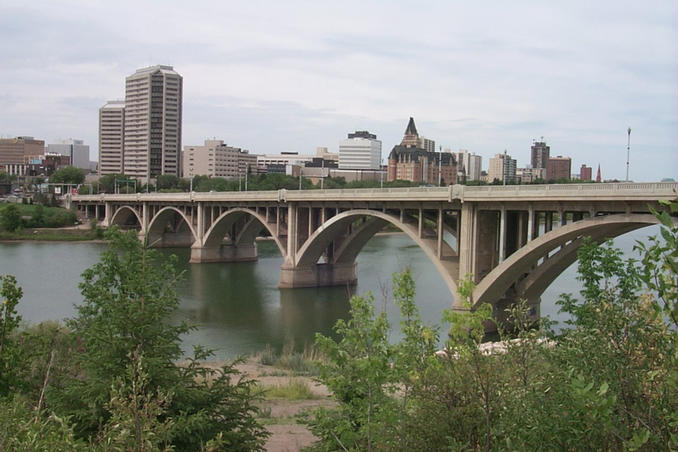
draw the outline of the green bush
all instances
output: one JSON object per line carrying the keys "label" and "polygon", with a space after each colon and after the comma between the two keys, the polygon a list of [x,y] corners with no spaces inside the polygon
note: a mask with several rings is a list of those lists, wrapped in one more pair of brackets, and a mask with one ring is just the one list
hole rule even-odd
{"label": "green bush", "polygon": [[111,242],[108,250],[102,253],[100,262],[83,273],[83,281],[80,286],[85,301],[77,307],[77,316],[67,322],[74,341],[79,344],[70,373],[59,388],[54,388],[46,394],[48,403],[60,415],[72,416],[76,433],[92,441],[116,415],[111,401],[123,397],[115,388],[133,388],[134,381],[135,357],[143,361],[144,395],[158,401],[157,420],[145,419],[152,425],[161,425],[163,419],[172,419],[171,423],[166,424],[168,443],[178,450],[196,450],[220,434],[232,450],[260,449],[267,434],[256,421],[257,407],[252,403],[256,398],[252,391],[254,382],[240,377],[232,363],[217,369],[206,368],[200,363],[212,356],[209,351],[198,347],[186,365],[179,366],[175,364],[182,356],[180,345],[182,335],[191,328],[185,323],[175,324],[170,320],[178,305],[176,286],[179,279],[173,260],[163,261],[157,252],[144,247],[133,232],[124,234],[114,229],[107,232],[106,236]]}
{"label": "green bush", "polygon": [[[486,325],[493,318],[489,305],[470,310],[469,298],[474,285],[463,280],[458,287],[468,311],[447,311],[443,318],[450,323],[445,349],[441,353],[433,354],[438,332],[422,325],[413,301],[414,289],[409,273],[395,276],[394,295],[401,311],[403,339],[394,344],[388,343],[389,326],[383,314],[375,315],[371,296],[351,299],[351,320],[337,322],[338,341],[318,335],[317,342],[327,360],[320,365],[319,378],[331,391],[337,407],[317,409],[306,421],[318,439],[311,449],[319,451],[348,450],[678,450],[678,292],[678,230],[668,213],[656,214],[662,223],[661,237],[640,245],[642,266],[611,246],[585,242],[579,250],[579,277],[584,284],[580,299],[564,294],[558,303],[570,319],[559,333],[551,330],[549,321],[534,326],[525,303],[519,303],[508,311],[510,334],[500,325],[501,344],[495,350],[482,343]],[[678,212],[678,204],[671,203],[672,212]]]}

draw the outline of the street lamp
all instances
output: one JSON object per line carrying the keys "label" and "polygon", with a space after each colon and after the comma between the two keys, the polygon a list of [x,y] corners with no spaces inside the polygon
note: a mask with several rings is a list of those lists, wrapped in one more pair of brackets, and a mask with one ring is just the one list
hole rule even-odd
{"label": "street lamp", "polygon": [[627,148],[627,153],[626,172],[626,182],[629,182],[629,166],[630,146],[630,139],[631,129],[629,126],[627,131],[628,135]]}

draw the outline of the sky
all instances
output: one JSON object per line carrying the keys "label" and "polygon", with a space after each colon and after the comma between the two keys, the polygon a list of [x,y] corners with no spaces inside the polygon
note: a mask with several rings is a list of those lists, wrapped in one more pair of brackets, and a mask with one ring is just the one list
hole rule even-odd
{"label": "sky", "polygon": [[319,145],[337,153],[339,141],[355,130],[368,130],[381,140],[384,161],[394,145],[399,144],[410,116],[414,117],[420,134],[451,150],[465,149],[482,156],[485,169],[490,157],[505,150],[523,167],[530,163],[530,144],[544,137],[553,155],[571,156],[573,174],[584,164],[601,169],[604,179],[626,179],[627,129],[631,127],[629,178],[636,181],[678,180],[678,2],[672,0],[649,1],[483,2],[439,1],[219,1],[28,1],[0,0],[0,137],[31,135],[48,143],[67,138],[84,139],[95,161],[98,154],[98,109],[109,99],[123,99],[125,78],[139,68],[159,64],[171,65],[183,78],[183,145],[198,145],[210,137],[259,154],[292,151],[311,155]]}

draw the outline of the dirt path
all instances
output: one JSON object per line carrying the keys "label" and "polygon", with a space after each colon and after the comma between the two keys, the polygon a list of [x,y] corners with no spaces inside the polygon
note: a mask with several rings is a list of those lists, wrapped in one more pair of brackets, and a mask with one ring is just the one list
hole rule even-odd
{"label": "dirt path", "polygon": [[314,442],[315,438],[305,426],[297,422],[297,417],[304,412],[323,406],[328,407],[333,405],[326,387],[315,382],[311,377],[294,375],[294,373],[270,366],[266,366],[249,361],[237,366],[238,370],[246,376],[256,379],[263,388],[279,386],[288,384],[292,381],[300,381],[307,384],[313,395],[312,399],[293,400],[283,399],[267,399],[262,401],[261,405],[262,413],[261,422],[271,434],[265,446],[267,452],[293,452],[298,451]]}

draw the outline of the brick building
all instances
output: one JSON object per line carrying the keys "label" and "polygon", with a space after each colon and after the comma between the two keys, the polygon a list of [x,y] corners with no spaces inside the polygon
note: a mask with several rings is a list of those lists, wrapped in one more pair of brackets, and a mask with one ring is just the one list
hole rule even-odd
{"label": "brick building", "polygon": [[448,152],[444,153],[427,150],[421,146],[422,142],[419,137],[413,118],[410,119],[401,144],[393,147],[388,159],[388,181],[405,180],[417,183],[438,185],[439,181],[443,185],[455,184],[457,180],[457,167],[455,155]]}

